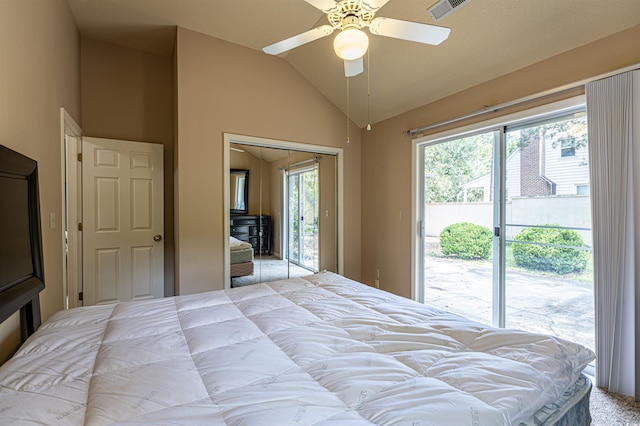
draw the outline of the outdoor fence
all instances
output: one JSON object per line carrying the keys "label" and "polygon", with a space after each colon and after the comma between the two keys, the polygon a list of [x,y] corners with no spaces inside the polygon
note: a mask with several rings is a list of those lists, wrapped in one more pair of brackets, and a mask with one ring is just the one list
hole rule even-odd
{"label": "outdoor fence", "polygon": [[[515,197],[506,203],[506,224],[541,225],[555,224],[571,229],[577,229],[587,246],[592,246],[590,200],[590,196],[566,195],[564,196],[532,197]],[[465,222],[470,222],[493,229],[494,223],[493,202],[470,202],[466,203],[430,203],[426,204],[425,225],[425,235],[430,236],[438,236],[446,226],[456,223]],[[521,227],[506,226],[506,238],[510,240],[523,229]]]}

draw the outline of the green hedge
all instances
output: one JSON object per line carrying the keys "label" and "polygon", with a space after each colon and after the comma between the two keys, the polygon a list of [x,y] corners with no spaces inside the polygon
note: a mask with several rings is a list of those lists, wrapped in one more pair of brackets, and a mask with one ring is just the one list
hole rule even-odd
{"label": "green hedge", "polygon": [[[550,271],[560,274],[565,274],[575,272],[580,272],[585,269],[589,256],[588,251],[570,248],[513,243],[513,255],[517,265],[527,269]],[[525,228],[513,238],[517,241],[532,242],[570,246],[584,246],[584,242],[578,231],[572,230],[549,228]]]}
{"label": "green hedge", "polygon": [[464,259],[489,259],[491,252],[492,238],[492,234],[491,230],[483,226],[466,222],[448,225],[440,234],[440,244],[443,254],[448,255],[454,255]]}

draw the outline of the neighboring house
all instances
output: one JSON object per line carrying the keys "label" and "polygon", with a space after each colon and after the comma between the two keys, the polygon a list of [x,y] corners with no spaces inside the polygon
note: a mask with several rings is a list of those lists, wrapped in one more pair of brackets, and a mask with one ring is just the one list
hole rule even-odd
{"label": "neighboring house", "polygon": [[[506,160],[506,167],[507,175],[506,179],[507,195],[507,199],[520,196],[520,150],[516,149],[513,153],[508,156]],[[492,173],[490,172],[471,181],[463,185],[464,202],[468,202],[470,192],[482,192],[482,197],[475,198],[475,201],[489,202],[493,199],[492,192]]]}
{"label": "neighboring house", "polygon": [[[554,139],[547,139],[541,148],[535,140],[523,149],[517,148],[506,160],[506,183],[507,201],[519,196],[528,197],[558,195],[589,195],[588,147],[577,147],[559,143],[554,144]],[[464,193],[464,202],[470,200],[487,202],[492,200],[492,173],[490,172],[462,185]],[[470,198],[471,192],[477,195]]]}
{"label": "neighboring house", "polygon": [[554,148],[552,141],[546,141],[544,151],[546,153],[543,171],[545,177],[555,183],[555,191],[552,195],[589,195],[589,181],[588,150],[586,146],[578,148],[559,144]]}

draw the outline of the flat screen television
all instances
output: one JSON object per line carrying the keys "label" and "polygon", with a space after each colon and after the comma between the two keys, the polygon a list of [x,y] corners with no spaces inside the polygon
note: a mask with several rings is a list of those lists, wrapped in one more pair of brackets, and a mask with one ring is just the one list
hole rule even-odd
{"label": "flat screen television", "polygon": [[0,321],[4,321],[20,308],[23,338],[32,333],[40,325],[40,318],[38,294],[44,287],[44,276],[43,272],[38,183],[38,169],[36,161],[10,149],[0,145],[0,297],[2,301],[0,308]]}

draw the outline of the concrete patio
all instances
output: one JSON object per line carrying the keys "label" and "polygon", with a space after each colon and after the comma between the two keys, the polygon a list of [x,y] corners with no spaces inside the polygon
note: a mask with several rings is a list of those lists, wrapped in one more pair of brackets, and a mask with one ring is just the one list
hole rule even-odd
{"label": "concrete patio", "polygon": [[[562,278],[562,276],[544,276],[531,273],[506,270],[506,327],[553,335],[579,343],[593,350],[595,345],[593,288],[591,283]],[[466,261],[458,259],[427,256],[425,260],[425,303],[459,314],[480,322],[492,324],[491,306],[493,290],[491,263],[484,261]]]}

